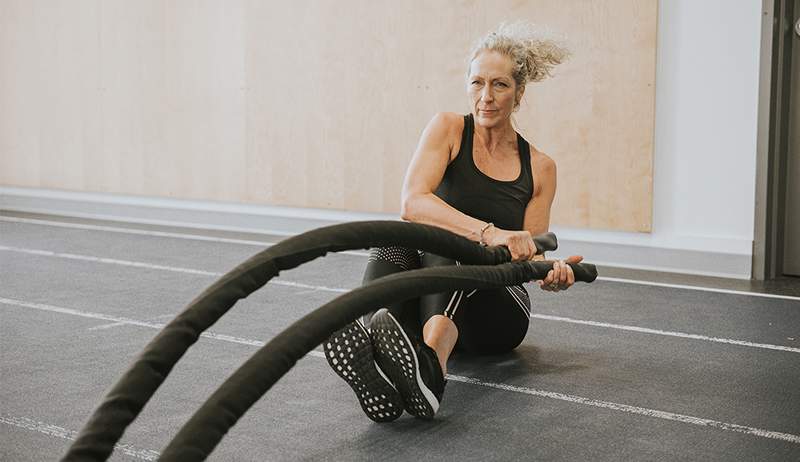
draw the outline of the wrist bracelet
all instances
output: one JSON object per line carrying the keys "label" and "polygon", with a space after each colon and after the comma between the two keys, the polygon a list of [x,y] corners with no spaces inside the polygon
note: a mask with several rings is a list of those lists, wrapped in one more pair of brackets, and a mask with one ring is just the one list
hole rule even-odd
{"label": "wrist bracelet", "polygon": [[488,222],[481,230],[479,240],[480,244],[485,246],[488,245],[484,240],[484,234],[486,230],[495,225],[492,224],[494,223]]}

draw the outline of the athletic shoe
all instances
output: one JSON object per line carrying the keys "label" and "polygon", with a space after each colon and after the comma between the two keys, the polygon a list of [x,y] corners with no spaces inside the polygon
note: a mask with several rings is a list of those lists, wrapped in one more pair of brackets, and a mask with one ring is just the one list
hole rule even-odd
{"label": "athletic shoe", "polygon": [[438,410],[444,392],[445,380],[435,351],[422,342],[410,337],[388,310],[384,308],[378,311],[373,317],[370,325],[371,329],[370,333],[377,363],[386,374],[400,393],[405,404],[405,410],[414,416],[425,419],[432,419]]}
{"label": "athletic shoe", "polygon": [[349,324],[342,329],[333,333],[323,346],[326,359],[331,367],[355,392],[362,409],[369,418],[377,422],[387,422],[395,420],[403,414],[403,399],[375,362],[369,335],[363,324],[359,320]]}

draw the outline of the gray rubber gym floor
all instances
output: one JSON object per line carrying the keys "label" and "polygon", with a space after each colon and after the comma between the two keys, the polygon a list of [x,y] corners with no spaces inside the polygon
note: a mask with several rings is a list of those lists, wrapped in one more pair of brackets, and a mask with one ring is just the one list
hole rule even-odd
{"label": "gray rubber gym floor", "polygon": [[[619,280],[613,270],[599,269],[603,279],[556,294],[545,293],[529,283],[534,313],[526,340],[514,353],[499,357],[454,356],[444,401],[435,421],[423,422],[406,415],[392,424],[374,424],[363,415],[350,389],[328,367],[319,349],[299,362],[230,432],[212,455],[211,460],[273,461],[288,460],[753,460],[800,461],[800,299],[796,282],[729,291],[748,282],[722,281],[720,291]],[[62,455],[96,405],[159,328],[220,275],[281,237],[88,221],[6,213],[0,216],[0,301],[2,352],[0,399],[0,459],[10,461],[55,460]],[[299,317],[360,283],[366,259],[363,252],[332,255],[287,272],[239,304],[188,352],[125,435],[112,460],[152,460],[216,387],[260,346]]]}

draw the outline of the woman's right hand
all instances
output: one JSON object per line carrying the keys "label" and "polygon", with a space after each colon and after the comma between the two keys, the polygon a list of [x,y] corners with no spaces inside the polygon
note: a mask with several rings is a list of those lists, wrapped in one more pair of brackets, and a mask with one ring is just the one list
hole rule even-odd
{"label": "woman's right hand", "polygon": [[484,234],[484,241],[487,245],[492,246],[502,245],[508,248],[512,257],[512,261],[524,261],[532,259],[536,252],[536,247],[531,234],[527,231],[510,231],[501,229],[491,226]]}

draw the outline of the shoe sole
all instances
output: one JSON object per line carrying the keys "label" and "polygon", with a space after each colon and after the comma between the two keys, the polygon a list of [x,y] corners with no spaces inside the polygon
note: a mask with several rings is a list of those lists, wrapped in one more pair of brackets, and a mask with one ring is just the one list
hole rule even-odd
{"label": "shoe sole", "polygon": [[[398,322],[387,310],[383,309],[377,312],[371,322],[371,336],[377,362],[398,390],[405,404],[405,410],[416,417],[424,419],[432,419],[439,407],[439,401],[434,394],[423,381],[419,369],[419,361],[412,343]],[[383,315],[381,311],[387,311]]]}
{"label": "shoe sole", "polygon": [[375,362],[369,334],[360,321],[355,321],[344,328],[332,334],[322,347],[329,365],[354,391],[364,413],[372,420],[378,422],[387,422],[395,420],[403,414],[403,401],[401,396]]}

